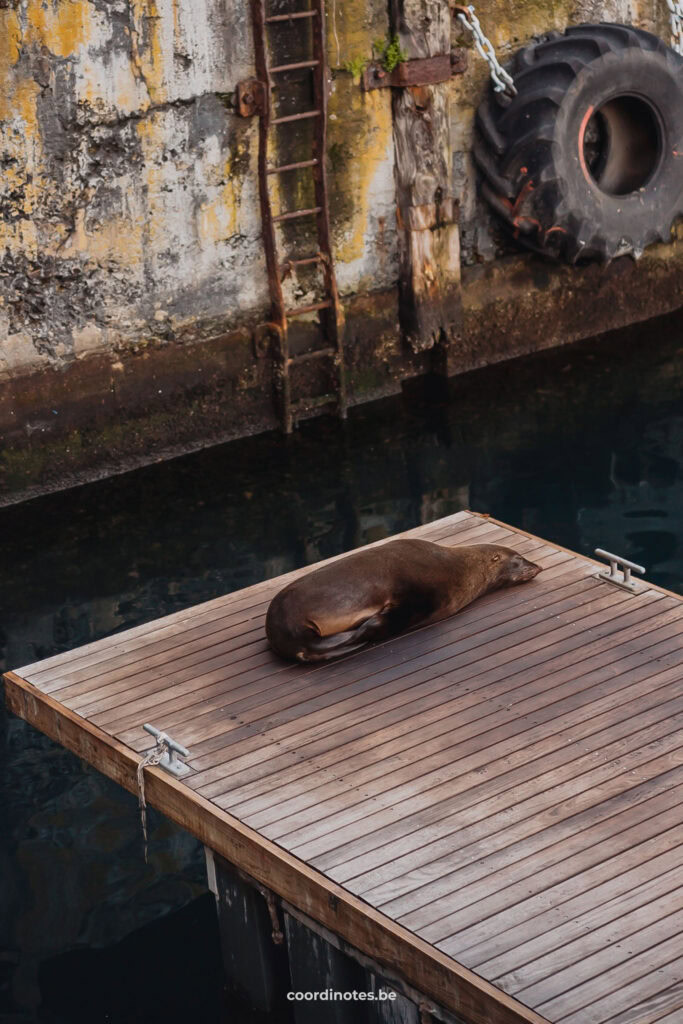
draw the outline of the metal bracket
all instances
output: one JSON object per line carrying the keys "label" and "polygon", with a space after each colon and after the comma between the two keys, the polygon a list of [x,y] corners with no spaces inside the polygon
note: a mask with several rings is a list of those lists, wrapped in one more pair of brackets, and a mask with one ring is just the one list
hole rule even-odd
{"label": "metal bracket", "polygon": [[446,54],[400,62],[392,72],[387,72],[378,61],[369,64],[363,72],[362,84],[365,91],[374,89],[392,87],[403,88],[441,83],[449,80],[452,76],[465,72],[467,65],[467,51],[463,49],[455,49]]}
{"label": "metal bracket", "polygon": [[236,93],[236,112],[243,117],[250,117],[256,115],[262,115],[265,111],[266,105],[265,101],[266,95],[264,84],[259,79],[253,78],[238,83]]}
{"label": "metal bracket", "polygon": [[178,753],[184,757],[189,757],[191,752],[165,733],[149,724],[144,724],[142,728],[157,739],[157,746],[165,746],[165,751],[159,762],[159,766],[178,778],[182,778],[191,772],[191,768],[177,757]]}
{"label": "metal bracket", "polygon": [[[642,575],[646,572],[645,568],[622,557],[598,548],[593,552],[598,556],[608,560],[610,567],[596,574],[598,578],[634,593],[638,593],[643,589],[631,577],[631,571],[637,572]],[[621,576],[618,574],[621,569]]]}
{"label": "metal bracket", "polygon": [[281,343],[282,331],[279,325],[273,322],[268,322],[257,325],[254,329],[253,334],[253,347],[256,358],[264,358],[272,354],[273,348]]}

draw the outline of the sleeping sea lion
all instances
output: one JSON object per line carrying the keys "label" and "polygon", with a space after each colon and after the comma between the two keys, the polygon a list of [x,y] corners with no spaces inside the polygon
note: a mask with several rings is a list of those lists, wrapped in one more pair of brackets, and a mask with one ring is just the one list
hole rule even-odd
{"label": "sleeping sea lion", "polygon": [[487,544],[448,547],[423,540],[399,539],[354,553],[299,578],[280,591],[270,603],[266,618],[266,633],[271,647],[281,656],[307,662],[328,660],[356,650],[372,641],[388,638],[408,629],[440,620],[457,612],[480,596],[498,588],[532,580],[542,569],[510,548]]}

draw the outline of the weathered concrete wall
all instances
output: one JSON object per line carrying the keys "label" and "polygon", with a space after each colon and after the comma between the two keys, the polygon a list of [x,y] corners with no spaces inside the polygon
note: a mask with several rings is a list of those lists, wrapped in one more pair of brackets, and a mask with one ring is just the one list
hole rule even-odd
{"label": "weathered concrete wall", "polygon": [[[254,73],[250,5],[236,0],[7,0],[0,5],[0,304],[0,375],[9,376],[38,367],[60,367],[90,352],[122,349],[170,340],[216,316],[224,329],[265,314],[268,306],[256,176],[257,122],[236,117],[232,97],[237,82]],[[388,94],[363,95],[346,72],[341,74],[332,96],[330,137],[334,203],[332,210],[342,292],[357,292],[390,285],[395,277],[391,113]],[[344,4],[330,30],[350,50],[387,31],[383,4],[355,2]]]}
{"label": "weathered concrete wall", "polygon": [[[235,85],[255,72],[248,0],[0,0],[0,500],[110,472],[196,446],[277,426],[272,360],[254,348],[253,327],[268,318],[269,303],[257,186],[258,120],[236,116]],[[467,73],[399,102],[390,89],[363,92],[349,65],[370,58],[373,41],[399,29],[411,57],[442,48],[445,0],[327,0],[327,46],[331,70],[328,137],[330,216],[337,274],[346,314],[345,346],[352,403],[397,391],[404,379],[435,367],[454,372],[606,330],[674,308],[680,301],[681,245],[660,247],[617,278],[610,267],[567,270],[517,252],[478,197],[470,150],[474,112],[486,85],[487,67],[472,50]],[[477,12],[503,60],[535,34],[581,21],[624,20],[669,36],[665,3],[621,0],[481,0]],[[278,211],[310,205],[310,179],[285,174],[271,186]],[[431,276],[421,295],[422,310],[411,326],[405,316],[406,279],[415,299],[428,276],[405,264],[423,257]],[[289,137],[293,159],[310,157],[305,121]],[[287,298],[305,302],[312,286],[291,276],[285,283]],[[413,126],[416,140],[432,140],[429,161],[409,160]],[[281,44],[284,60],[303,58],[295,32]],[[440,323],[450,339],[445,365],[437,357]],[[293,11],[295,0],[269,0],[273,11]],[[307,72],[293,86],[304,106]],[[273,159],[286,157],[285,143],[278,137]],[[280,241],[291,244],[303,241],[289,228]],[[408,235],[405,204],[419,230]],[[472,45],[454,28],[452,45]],[[458,265],[458,209],[464,269]],[[428,219],[432,188],[435,220]],[[450,318],[456,293],[459,315]]]}
{"label": "weathered concrete wall", "polygon": [[2,322],[7,335],[0,351],[6,373],[38,364],[59,366],[90,351],[140,343],[165,334],[169,323],[230,310],[235,319],[255,311],[262,302],[263,280],[259,222],[255,206],[254,125],[237,120],[229,111],[229,95],[236,77],[248,74],[251,64],[251,31],[246,12],[236,4],[230,13],[219,0],[194,0],[193,5],[151,0],[21,0],[0,9],[0,115],[3,119],[1,257]]}

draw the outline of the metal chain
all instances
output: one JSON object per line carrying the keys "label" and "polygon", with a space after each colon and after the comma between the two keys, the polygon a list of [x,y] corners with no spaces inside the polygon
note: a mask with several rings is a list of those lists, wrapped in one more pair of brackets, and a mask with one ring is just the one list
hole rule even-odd
{"label": "metal chain", "polygon": [[[473,6],[462,7],[452,3],[452,9],[462,24],[472,34],[475,46],[481,57],[486,60],[489,65],[491,78],[495,92],[506,93],[511,96],[515,96],[517,92],[512,76],[501,66],[496,56],[493,45],[483,32]],[[668,3],[678,2],[678,0],[667,0]]]}
{"label": "metal chain", "polygon": [[[457,16],[462,25],[472,34],[475,46],[481,57],[486,60],[489,65],[491,78],[495,92],[506,93],[511,96],[517,95],[517,91],[512,77],[500,64],[496,56],[493,45],[483,32],[473,6],[463,7],[451,1],[451,9]],[[671,34],[671,45],[675,52],[683,56],[683,0],[665,0],[670,13]]]}
{"label": "metal chain", "polygon": [[678,54],[683,55],[683,0],[666,0],[668,8],[670,12],[670,20],[672,36],[671,39],[671,46]]}

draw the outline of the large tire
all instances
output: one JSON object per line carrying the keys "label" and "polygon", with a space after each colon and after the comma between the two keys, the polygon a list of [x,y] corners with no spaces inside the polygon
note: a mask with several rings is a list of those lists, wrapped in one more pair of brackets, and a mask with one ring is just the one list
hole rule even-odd
{"label": "large tire", "polygon": [[482,193],[522,243],[554,258],[573,262],[593,259],[607,261],[624,254],[639,256],[647,244],[670,240],[673,221],[683,213],[683,59],[654,35],[638,29],[612,24],[572,26],[563,34],[553,33],[519,51],[508,67],[519,93],[512,99],[490,91],[477,112],[474,157],[483,175]]}

